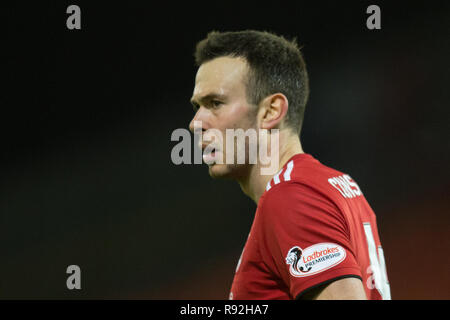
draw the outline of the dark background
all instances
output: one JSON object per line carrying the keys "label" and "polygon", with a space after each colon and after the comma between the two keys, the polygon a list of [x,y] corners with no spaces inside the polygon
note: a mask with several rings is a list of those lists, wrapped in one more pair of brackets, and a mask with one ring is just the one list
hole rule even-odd
{"label": "dark background", "polygon": [[[302,1],[262,3],[198,2],[181,5],[176,2],[113,2],[50,1],[30,4],[24,2],[2,9],[2,50],[0,136],[0,299],[92,298],[155,299],[227,299],[235,267],[251,226],[255,207],[234,182],[211,180],[204,165],[174,165],[171,161],[171,132],[177,128],[186,128],[193,114],[189,99],[192,93],[196,69],[192,55],[195,44],[210,31],[253,29],[272,31],[290,38],[298,37],[310,73],[311,93],[301,137],[304,149],[325,164],[348,173],[357,181],[377,215],[393,299],[450,299],[450,277],[449,124],[449,48],[450,6],[448,2],[430,1],[426,2]],[[66,289],[66,267],[72,264],[80,265],[82,272],[82,290]],[[72,3],[81,7],[82,30],[68,30],[66,9]],[[381,30],[368,30],[366,9],[371,3],[381,6]]]}

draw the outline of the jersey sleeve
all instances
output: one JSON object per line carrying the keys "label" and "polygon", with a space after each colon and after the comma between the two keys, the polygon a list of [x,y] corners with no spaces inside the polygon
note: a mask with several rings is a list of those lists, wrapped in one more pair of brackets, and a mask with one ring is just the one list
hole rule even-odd
{"label": "jersey sleeve", "polygon": [[259,205],[259,213],[261,221],[260,248],[262,258],[270,271],[286,285],[292,298],[297,298],[314,287],[346,277],[356,277],[362,279],[360,268],[356,262],[347,224],[343,215],[333,201],[323,193],[307,185],[296,182],[286,182],[276,186],[264,194]]}

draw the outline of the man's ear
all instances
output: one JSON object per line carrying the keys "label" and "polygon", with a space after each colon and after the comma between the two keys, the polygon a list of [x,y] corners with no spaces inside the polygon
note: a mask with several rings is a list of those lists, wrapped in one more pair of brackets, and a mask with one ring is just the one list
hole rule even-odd
{"label": "man's ear", "polygon": [[276,93],[264,98],[260,105],[258,117],[259,118],[260,128],[269,130],[275,128],[280,128],[281,123],[286,116],[288,109],[288,100],[284,94],[280,93]]}

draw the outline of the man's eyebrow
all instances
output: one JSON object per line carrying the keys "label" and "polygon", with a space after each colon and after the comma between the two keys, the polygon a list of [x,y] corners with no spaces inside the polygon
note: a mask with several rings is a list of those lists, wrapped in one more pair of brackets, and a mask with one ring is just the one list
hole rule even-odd
{"label": "man's eyebrow", "polygon": [[197,105],[203,102],[206,102],[215,99],[225,99],[226,96],[222,94],[215,93],[211,93],[199,98],[192,97],[190,101],[192,105]]}

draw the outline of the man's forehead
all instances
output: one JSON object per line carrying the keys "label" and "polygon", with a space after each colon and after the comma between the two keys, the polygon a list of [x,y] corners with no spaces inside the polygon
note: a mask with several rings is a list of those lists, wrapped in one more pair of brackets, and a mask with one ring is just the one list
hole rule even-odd
{"label": "man's forehead", "polygon": [[243,58],[219,57],[205,63],[201,65],[197,72],[194,91],[194,97],[207,94],[211,91],[221,94],[225,94],[225,91],[234,89],[235,87],[243,84],[243,79],[247,72],[247,64]]}

